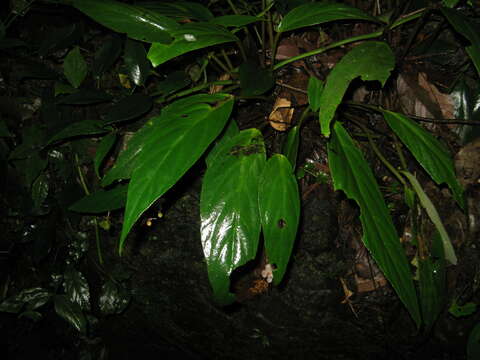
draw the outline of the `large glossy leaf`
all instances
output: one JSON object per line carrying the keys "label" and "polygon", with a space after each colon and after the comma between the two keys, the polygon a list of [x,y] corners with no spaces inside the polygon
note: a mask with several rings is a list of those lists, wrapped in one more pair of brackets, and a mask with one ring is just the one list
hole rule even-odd
{"label": "large glossy leaf", "polygon": [[224,305],[232,302],[235,298],[229,291],[229,276],[234,269],[255,258],[258,245],[260,230],[260,224],[258,208],[258,189],[259,179],[265,163],[265,149],[261,133],[256,129],[248,129],[241,132],[226,143],[221,143],[217,145],[220,149],[215,159],[207,169],[203,182],[200,205],[201,227],[201,238],[204,254],[207,264],[209,278],[216,301]]}
{"label": "large glossy leaf", "polygon": [[175,39],[171,44],[167,45],[159,43],[152,44],[147,56],[151,63],[155,67],[173,58],[191,51],[227,42],[238,41],[238,38],[223,27],[218,25],[206,23],[188,23],[183,25],[178,29],[171,32]]}
{"label": "large glossy leaf", "polygon": [[335,189],[344,191],[348,198],[355,200],[359,206],[361,213],[360,218],[363,229],[363,242],[382,271],[390,282],[418,326],[420,325],[420,311],[408,261],[401,244],[389,213],[372,172],[362,154],[341,124],[337,122],[333,127],[333,135],[328,145],[328,158]]}
{"label": "large glossy leaf", "polygon": [[[455,113],[454,114],[455,118],[469,121],[478,122],[480,125],[480,86],[476,84],[473,88],[469,86],[463,77],[457,82],[450,96],[453,101]],[[456,126],[455,132],[459,135],[461,145],[465,145],[477,138],[480,137],[480,126],[466,124]]]}
{"label": "large glossy leaf", "polygon": [[180,20],[189,20],[208,21],[213,18],[213,16],[209,9],[202,5],[198,3],[182,1],[163,2],[155,1],[144,1],[136,3],[137,5],[153,10],[165,16],[171,17]]}
{"label": "large glossy leaf", "polygon": [[401,140],[408,148],[422,166],[437,184],[446,183],[450,188],[457,203],[464,209],[464,202],[463,191],[456,178],[454,164],[452,158],[446,149],[435,137],[409,118],[401,114],[385,110],[383,112],[385,120]]}
{"label": "large glossy leaf", "polygon": [[222,144],[224,144],[231,140],[235,136],[240,132],[240,131],[236,122],[234,119],[230,119],[227,126],[222,132],[210,150],[205,160],[206,164],[210,167],[214,161],[219,152],[222,148]]}
{"label": "large glossy leaf", "polygon": [[276,154],[269,159],[262,174],[259,187],[259,209],[266,252],[269,263],[276,266],[273,279],[274,283],[278,285],[283,278],[288,264],[296,236],[300,213],[300,201],[298,189],[298,185],[289,161],[284,155]]}
{"label": "large glossy leaf", "polygon": [[109,124],[124,121],[130,120],[138,117],[144,114],[150,110],[152,106],[152,99],[148,96],[141,94],[134,94],[124,98],[119,101],[114,105],[107,110],[107,114],[104,119],[104,124]]}
{"label": "large glossy leaf", "polygon": [[124,311],[130,301],[131,296],[121,284],[108,279],[102,287],[101,293],[99,299],[99,307],[103,315],[109,315],[118,314]]}
{"label": "large glossy leaf", "polygon": [[101,125],[100,121],[92,120],[84,120],[69,125],[65,128],[53,136],[47,141],[47,145],[70,138],[79,136],[94,135],[100,134],[108,132],[108,130],[104,129]]}
{"label": "large glossy leaf", "polygon": [[362,20],[366,21],[379,22],[377,18],[371,16],[356,8],[344,4],[336,3],[317,2],[315,3],[309,3],[295,8],[288,12],[277,27],[277,32],[284,32],[307,26],[316,25],[332,21],[341,20]]}
{"label": "large glossy leaf", "polygon": [[95,77],[99,77],[111,67],[115,62],[118,58],[121,53],[122,43],[120,38],[116,33],[115,36],[106,39],[99,50],[95,54],[94,61],[92,65],[92,75]]}
{"label": "large glossy leaf", "polygon": [[56,313],[68,322],[78,331],[85,334],[87,330],[87,322],[85,317],[79,304],[76,303],[69,300],[67,296],[63,295],[58,295],[54,297],[54,301],[55,309]]}
{"label": "large glossy leaf", "polygon": [[70,206],[69,210],[82,213],[101,213],[122,208],[125,206],[127,195],[128,185],[122,184],[124,185],[119,185],[112,189],[108,190],[99,190],[79,200]]}
{"label": "large glossy leaf", "polygon": [[157,42],[167,44],[173,40],[169,33],[179,26],[174,20],[150,10],[142,7],[129,5],[124,3],[108,0],[73,0],[73,6],[87,15],[97,22],[115,31],[126,34],[133,39],[151,42]]}
{"label": "large glossy leaf", "polygon": [[86,311],[90,310],[90,292],[88,284],[83,274],[77,270],[70,267],[65,271],[64,276],[63,287],[64,287],[66,295],[72,303],[77,303],[81,308],[81,309]]}
{"label": "large glossy leaf", "polygon": [[470,41],[471,45],[465,48],[467,52],[471,58],[476,68],[478,73],[480,74],[480,35],[478,31],[478,26],[472,22],[465,16],[456,10],[443,7],[441,10],[454,29]]}
{"label": "large glossy leaf", "polygon": [[433,204],[430,199],[424,191],[415,176],[409,172],[405,171],[402,171],[402,174],[404,174],[410,182],[419,199],[420,203],[425,209],[430,219],[435,226],[442,240],[443,244],[443,248],[445,253],[444,258],[456,266],[457,262],[457,258],[453,246],[439,215],[438,212]]}
{"label": "large glossy leaf", "polygon": [[94,169],[96,174],[99,179],[100,177],[100,169],[107,155],[108,155],[116,141],[117,137],[116,133],[113,132],[103,137],[97,148],[94,159]]}
{"label": "large glossy leaf", "polygon": [[147,54],[143,43],[133,40],[127,39],[125,46],[124,61],[126,68],[128,74],[133,83],[138,86],[142,86],[150,73],[151,69],[150,63],[146,57]]}
{"label": "large glossy leaf", "polygon": [[224,127],[230,115],[234,101],[231,96],[220,94],[214,95],[197,95],[182,99],[170,105],[163,110],[160,116],[149,120],[157,125],[152,126],[150,134],[144,138],[144,142],[140,147],[138,156],[135,160],[135,164],[128,190],[124,221],[120,241],[120,253],[122,250],[125,239],[131,228],[145,210],[179,180],[182,175],[194,164],[210,144],[218,135]]}
{"label": "large glossy leaf", "polygon": [[363,43],[353,49],[341,59],[339,63],[334,68],[329,75],[321,96],[319,105],[320,109],[320,122],[322,134],[328,137],[330,134],[330,124],[334,116],[335,112],[343,97],[351,81],[360,76],[365,81],[378,80],[384,85],[395,65],[395,60],[393,52],[387,44],[383,42],[372,41]]}
{"label": "large glossy leaf", "polygon": [[42,306],[48,302],[52,298],[52,293],[45,289],[41,287],[32,288],[24,289],[17,294],[7,298],[0,303],[0,312],[19,313],[22,309],[26,308],[30,310],[36,309]]}

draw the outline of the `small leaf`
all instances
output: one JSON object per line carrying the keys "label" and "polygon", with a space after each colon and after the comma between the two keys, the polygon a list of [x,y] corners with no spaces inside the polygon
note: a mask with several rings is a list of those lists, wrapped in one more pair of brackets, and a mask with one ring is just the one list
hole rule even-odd
{"label": "small leaf", "polygon": [[79,105],[83,105],[99,103],[109,101],[112,99],[112,96],[102,91],[90,89],[82,89],[77,92],[63,97],[59,97],[56,103],[58,104]]}
{"label": "small leaf", "polygon": [[359,9],[344,4],[334,3],[316,2],[310,3],[296,7],[286,14],[278,26],[276,31],[281,32],[288,31],[308,26],[315,25],[338,20],[361,20],[375,22],[379,22],[379,20],[365,13]]}
{"label": "small leaf", "polygon": [[93,64],[92,65],[92,73],[93,77],[97,78],[104,74],[115,62],[121,54],[122,44],[119,36],[112,36],[104,41],[102,47],[96,51]]}
{"label": "small leaf", "polygon": [[471,302],[466,303],[463,305],[459,305],[456,299],[454,299],[448,311],[451,314],[457,318],[462,317],[469,316],[473,314],[477,309],[477,305],[475,303]]}
{"label": "small leaf", "polygon": [[230,280],[229,276],[234,269],[254,259],[257,251],[260,231],[260,223],[258,209],[258,180],[265,163],[265,150],[261,133],[256,129],[252,128],[241,132],[229,141],[218,145],[220,148],[215,159],[207,169],[203,181],[200,204],[201,228],[201,239],[210,282],[213,290],[215,300],[221,304],[225,305],[233,302],[234,297],[229,291]]}
{"label": "small leaf", "polygon": [[333,127],[333,135],[328,144],[328,158],[335,189],[344,191],[348,198],[354,199],[360,207],[361,214],[360,218],[364,234],[362,239],[366,247],[371,253],[377,264],[390,282],[417,325],[420,326],[421,318],[417,297],[408,262],[389,213],[372,172],[362,154],[341,124],[337,121]]}
{"label": "small leaf", "polygon": [[109,131],[105,129],[99,124],[99,121],[93,120],[84,120],[71,124],[61,131],[54,135],[47,141],[46,146],[50,145],[56,142],[68,139],[79,136],[88,136],[101,134]]}
{"label": "small leaf", "polygon": [[240,27],[245,26],[258,21],[261,21],[261,19],[254,16],[246,15],[226,15],[224,16],[220,16],[216,17],[211,20],[210,19],[210,23],[220,25],[227,27]]}
{"label": "small leaf", "polygon": [[108,109],[103,124],[109,124],[116,123],[133,119],[139,117],[147,112],[151,109],[152,105],[152,99],[148,96],[141,94],[133,94],[122,99]]}
{"label": "small leaf", "polygon": [[262,69],[258,64],[248,61],[240,65],[239,70],[240,78],[240,82],[243,96],[257,96],[263,94],[272,88],[274,84],[274,80],[273,75],[270,69]]}
{"label": "small leaf", "polygon": [[300,213],[300,201],[297,182],[293,173],[289,160],[284,155],[276,154],[269,159],[265,167],[260,180],[259,191],[259,210],[267,257],[269,263],[276,266],[273,279],[276,286],[280,283],[285,273],[290,257],[296,236]]}
{"label": "small leaf", "polygon": [[151,66],[146,56],[147,56],[143,43],[138,41],[127,39],[125,45],[124,61],[129,77],[135,85],[140,86],[144,85],[145,81],[150,73],[151,69]]}
{"label": "small leaf", "polygon": [[119,285],[112,281],[108,280],[103,284],[99,300],[99,305],[101,312],[105,315],[109,315],[118,314],[122,313],[130,302],[130,296],[123,286]]}
{"label": "small leaf", "polygon": [[354,48],[341,59],[328,76],[327,81],[321,96],[319,105],[320,109],[320,122],[322,134],[328,137],[330,134],[330,124],[338,107],[351,81],[359,76],[365,81],[369,81],[378,80],[384,85],[395,65],[395,60],[393,52],[387,44],[383,42],[370,41],[361,44]]}
{"label": "small leaf", "polygon": [[115,1],[107,0],[72,0],[75,7],[97,22],[117,32],[125,33],[131,38],[142,41],[163,43],[166,44],[170,43],[172,39],[170,33],[179,26],[174,20],[150,10],[139,6],[135,6]]}
{"label": "small leaf", "polygon": [[231,96],[220,94],[213,95],[195,95],[175,102],[163,109],[161,115],[150,120],[153,124],[150,134],[146,137],[141,150],[136,159],[129,186],[123,226],[120,241],[120,252],[122,251],[125,239],[130,230],[142,213],[180,179],[183,175],[199,158],[224,127],[230,115],[234,101]]}
{"label": "small leaf", "polygon": [[324,82],[321,80],[315,77],[311,77],[309,78],[308,87],[308,99],[310,107],[314,112],[318,111],[320,108],[320,101],[322,94],[324,86]]}
{"label": "small leaf", "polygon": [[68,208],[71,211],[82,213],[102,213],[118,209],[125,207],[126,199],[127,197],[128,185],[119,185],[110,190],[99,190],[79,200]]}
{"label": "small leaf", "polygon": [[78,88],[81,84],[85,78],[87,74],[87,66],[84,59],[79,50],[78,46],[70,51],[67,55],[64,61],[64,74],[67,79],[73,87]]}
{"label": "small leaf", "polygon": [[296,125],[290,129],[286,140],[282,148],[282,152],[287,158],[290,162],[292,169],[296,169],[296,164],[298,151],[300,140],[300,126]]}
{"label": "small leaf", "polygon": [[87,329],[86,327],[87,323],[84,315],[80,306],[76,303],[70,301],[67,296],[63,295],[58,295],[54,297],[55,309],[56,313],[68,322],[78,331],[85,334]]}
{"label": "small leaf", "polygon": [[64,276],[63,288],[65,289],[66,295],[71,302],[79,305],[82,310],[90,310],[90,292],[88,284],[85,278],[81,272],[70,267],[65,271]]}
{"label": "small leaf", "polygon": [[463,191],[456,177],[455,173],[453,160],[443,145],[431,134],[407,117],[401,114],[385,110],[383,112],[385,120],[422,166],[437,184],[447,183],[450,188],[457,203],[463,208],[465,207]]}
{"label": "small leaf", "polygon": [[96,151],[94,161],[94,169],[96,174],[100,179],[100,169],[104,161],[106,156],[108,155],[116,141],[117,137],[116,133],[112,132],[104,137],[99,144]]}
{"label": "small leaf", "polygon": [[174,42],[168,45],[157,43],[152,44],[147,56],[154,67],[164,63],[169,60],[186,53],[195,50],[223,43],[235,41],[239,41],[239,39],[225,28],[218,25],[207,23],[188,23],[183,25],[178,29],[172,32],[175,39]]}
{"label": "small leaf", "polygon": [[453,246],[440,218],[440,217],[435,207],[427,195],[422,188],[420,184],[414,175],[406,171],[402,171],[402,174],[404,174],[410,182],[418,197],[421,205],[425,208],[427,214],[439,233],[442,240],[445,254],[445,259],[449,261],[456,266],[457,260]]}

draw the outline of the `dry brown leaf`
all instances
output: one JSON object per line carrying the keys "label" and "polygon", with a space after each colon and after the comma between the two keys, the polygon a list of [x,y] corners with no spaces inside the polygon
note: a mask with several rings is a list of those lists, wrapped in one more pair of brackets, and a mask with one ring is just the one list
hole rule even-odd
{"label": "dry brown leaf", "polygon": [[291,102],[288,98],[278,97],[275,102],[272,111],[269,116],[268,120],[273,128],[278,131],[286,131],[289,127],[291,123],[293,115],[294,109],[291,105]]}

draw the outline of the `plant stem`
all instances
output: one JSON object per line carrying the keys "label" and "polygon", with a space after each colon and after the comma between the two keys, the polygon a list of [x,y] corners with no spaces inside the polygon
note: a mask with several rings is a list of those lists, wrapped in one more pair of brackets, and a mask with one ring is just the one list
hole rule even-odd
{"label": "plant stem", "polygon": [[231,75],[231,70],[221,61],[215,55],[211,55],[211,59],[215,60],[214,61],[222,70]]}
{"label": "plant stem", "polygon": [[200,91],[213,85],[228,85],[237,84],[237,81],[233,80],[217,80],[219,81],[214,81],[202,84],[199,85],[183,91],[174,94],[166,99],[166,102],[169,102],[177,98],[181,97]]}

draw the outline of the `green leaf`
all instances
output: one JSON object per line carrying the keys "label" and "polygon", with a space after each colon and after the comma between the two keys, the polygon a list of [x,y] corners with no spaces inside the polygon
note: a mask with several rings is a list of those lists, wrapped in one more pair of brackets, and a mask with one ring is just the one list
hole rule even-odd
{"label": "green leaf", "polygon": [[113,36],[105,40],[101,48],[96,51],[93,64],[92,65],[92,73],[93,77],[98,78],[108,70],[115,62],[121,54],[122,46],[121,40],[119,36]]}
{"label": "green leaf", "polygon": [[445,259],[449,261],[456,266],[457,260],[453,246],[440,218],[440,217],[435,207],[427,195],[422,188],[420,184],[413,174],[406,171],[402,171],[402,175],[403,173],[411,183],[413,188],[417,194],[421,205],[424,207],[430,219],[435,226],[441,237],[445,254]]}
{"label": "green leaf", "polygon": [[240,132],[240,131],[236,122],[234,119],[229,119],[229,123],[222,133],[219,137],[215,144],[209,152],[205,160],[208,167],[210,167],[215,161],[216,156],[218,155],[224,144],[231,140],[235,136]]}
{"label": "green leaf", "polygon": [[288,12],[277,27],[277,32],[284,32],[308,26],[315,25],[338,20],[361,20],[375,22],[380,22],[377,18],[371,16],[356,8],[344,4],[334,3],[315,2],[317,3],[309,3],[297,7]]}
{"label": "green leaf", "polygon": [[420,311],[408,261],[395,229],[388,211],[372,172],[362,154],[341,124],[336,122],[333,128],[333,135],[328,145],[328,159],[335,189],[344,191],[348,198],[355,200],[359,206],[361,213],[360,218],[364,232],[363,241],[366,247],[371,253],[375,261],[392,285],[418,327],[421,321]]}
{"label": "green leaf", "polygon": [[125,207],[126,199],[127,197],[128,185],[119,185],[112,189],[108,190],[99,190],[77,201],[68,208],[71,211],[82,213],[102,213],[118,209]]}
{"label": "green leaf", "polygon": [[167,45],[156,43],[152,44],[147,56],[154,67],[164,63],[169,60],[186,53],[195,50],[223,43],[235,41],[239,41],[237,37],[224,28],[218,25],[206,23],[188,23],[183,25],[178,29],[172,32],[175,39],[171,44]]}
{"label": "green leaf", "polygon": [[369,81],[378,80],[384,85],[395,65],[395,60],[394,55],[387,43],[370,41],[361,44],[354,48],[341,59],[328,76],[327,81],[321,96],[319,105],[320,109],[320,122],[322,134],[328,137],[330,134],[330,124],[334,116],[335,112],[343,97],[351,81],[359,76],[365,81]]}
{"label": "green leaf", "polygon": [[48,26],[46,33],[42,33],[41,40],[39,48],[38,53],[42,58],[58,50],[72,47],[75,44],[81,41],[83,35],[85,30],[83,26],[82,26],[77,23],[73,23],[63,27]]}
{"label": "green leaf", "polygon": [[5,121],[1,120],[0,121],[0,137],[12,137],[12,135],[8,129],[7,125],[6,125]]}
{"label": "green leaf", "polygon": [[99,90],[87,89],[81,89],[77,92],[63,97],[59,97],[56,102],[57,104],[80,105],[85,105],[99,103],[109,101],[112,99],[112,96],[105,92]]}
{"label": "green leaf", "polygon": [[79,305],[81,309],[86,311],[90,310],[90,293],[88,284],[83,274],[77,270],[70,267],[65,271],[64,276],[63,287],[64,287],[66,295],[71,302]]}
{"label": "green leaf", "polygon": [[466,303],[463,305],[458,304],[457,299],[454,299],[451,305],[448,310],[450,314],[457,318],[462,317],[469,316],[476,312],[477,308],[477,304],[470,302]]}
{"label": "green leaf", "polygon": [[257,17],[248,15],[224,15],[226,16],[221,16],[213,18],[210,22],[210,23],[219,25],[227,27],[240,27],[245,26],[258,21],[261,21],[261,19]]}
{"label": "green leaf", "polygon": [[127,73],[134,84],[138,86],[142,86],[147,78],[151,71],[151,66],[146,56],[147,54],[144,47],[143,43],[133,40],[127,39],[125,45],[124,62],[127,69]]}
{"label": "green leaf", "polygon": [[107,110],[107,114],[103,122],[105,125],[130,120],[138,117],[144,114],[150,110],[152,106],[152,99],[148,96],[141,94],[133,94],[122,99],[115,104]]}
{"label": "green leaf", "polygon": [[289,161],[284,155],[276,154],[269,159],[261,176],[259,188],[259,210],[267,257],[269,263],[276,266],[273,279],[276,286],[280,283],[286,271],[296,236],[299,221],[300,211],[300,202],[298,186]]}
{"label": "green leaf", "polygon": [[77,92],[77,89],[72,86],[69,84],[62,82],[60,82],[56,81],[54,87],[54,95],[55,97],[59,95],[67,94],[71,94]]}
{"label": "green leaf", "polygon": [[129,186],[123,226],[120,241],[120,252],[122,252],[125,239],[133,225],[147,208],[177,182],[180,178],[198,159],[210,144],[218,135],[224,127],[230,115],[233,104],[233,98],[224,94],[208,95],[200,94],[176,101],[164,109],[159,117],[150,120],[155,123],[145,141],[135,161],[135,165]]}
{"label": "green leaf", "polygon": [[425,332],[429,332],[443,308],[445,301],[445,281],[446,267],[443,248],[442,241],[438,233],[433,236],[431,255],[424,259],[418,258],[419,280],[419,297],[422,310],[422,315],[425,328]]}
{"label": "green leaf", "polygon": [[41,173],[32,184],[31,192],[31,196],[33,201],[33,205],[34,209],[40,209],[47,197],[49,192],[49,182],[50,184],[49,178],[44,174],[46,173]]}
{"label": "green leaf", "polygon": [[94,159],[94,169],[96,174],[100,179],[100,168],[104,161],[107,154],[109,153],[116,141],[117,137],[116,133],[110,133],[103,138],[99,144],[96,151]]}
{"label": "green leaf", "polygon": [[[476,122],[480,122],[480,86],[476,85],[473,88],[468,85],[463,76],[457,83],[450,95],[451,99],[453,100],[454,110],[454,118],[461,119],[467,121]],[[478,126],[467,124],[463,124],[461,125],[457,125],[454,131],[460,136],[460,145],[465,145],[477,138],[480,137],[480,127]]]}
{"label": "green leaf", "polygon": [[300,126],[296,125],[289,130],[287,138],[282,147],[282,152],[287,158],[290,162],[292,169],[296,169],[296,164],[300,139]]}
{"label": "green leaf", "polygon": [[448,7],[448,8],[452,8],[456,6],[459,1],[460,0],[443,0],[442,3],[442,5]]}
{"label": "green leaf", "polygon": [[467,359],[470,360],[475,360],[480,358],[480,323],[478,323],[473,329],[470,333],[469,335],[467,347]]}
{"label": "green leaf", "polygon": [[477,26],[467,17],[463,15],[458,11],[444,7],[440,9],[444,15],[457,32],[463,36],[470,41],[471,45],[465,48],[467,52],[471,58],[479,75],[480,73],[480,35]]}
{"label": "green leaf", "polygon": [[87,66],[83,57],[80,52],[78,46],[70,51],[67,55],[64,61],[64,74],[67,79],[73,87],[78,88],[81,84],[85,78],[87,74]]}
{"label": "green leaf", "polygon": [[157,95],[163,95],[165,96],[175,92],[187,86],[191,83],[190,79],[184,71],[175,71],[168,74],[165,80],[159,81],[152,96]]}
{"label": "green leaf", "polygon": [[88,136],[101,134],[109,131],[105,129],[100,125],[98,120],[84,120],[69,125],[65,128],[53,136],[47,141],[46,146],[50,145],[56,142],[61,141],[75,137],[80,136]]}
{"label": "green leaf", "polygon": [[450,188],[457,203],[464,209],[465,206],[463,191],[456,177],[453,160],[446,149],[435,137],[413,121],[404,115],[389,111],[383,110],[384,117],[388,124],[419,162],[437,184],[446,183]]}
{"label": "green leaf", "polygon": [[274,86],[274,80],[273,75],[271,69],[262,69],[258,64],[248,61],[240,65],[239,70],[240,78],[240,82],[243,96],[257,96],[263,94],[269,90]]}
{"label": "green leaf", "polygon": [[180,20],[190,20],[207,21],[211,20],[213,16],[209,9],[202,5],[197,3],[191,2],[181,1],[169,2],[147,1],[142,2],[138,2],[137,5],[153,10],[165,16],[171,17]]}
{"label": "green leaf", "polygon": [[108,280],[103,284],[99,300],[99,307],[101,312],[105,315],[110,315],[122,313],[130,302],[130,296],[123,286],[112,281]]}
{"label": "green leaf", "polygon": [[265,164],[265,149],[261,133],[256,129],[252,128],[241,132],[229,141],[219,145],[221,147],[215,159],[207,169],[203,181],[200,204],[201,230],[201,239],[210,281],[216,301],[224,305],[232,302],[235,298],[229,291],[229,276],[234,269],[254,259],[257,251],[260,231],[260,224],[258,208],[258,188],[259,178]]}
{"label": "green leaf", "polygon": [[67,296],[63,295],[58,295],[54,297],[55,310],[57,314],[68,322],[78,331],[85,334],[87,330],[87,324],[86,319],[84,315],[80,306],[76,303],[70,301]]}
{"label": "green leaf", "polygon": [[309,104],[311,109],[316,112],[320,109],[320,101],[322,94],[324,86],[324,82],[321,80],[315,77],[311,77],[309,78],[308,87],[308,92],[307,90]]}
{"label": "green leaf", "polygon": [[25,307],[30,310],[34,310],[42,306],[48,302],[52,296],[50,292],[45,289],[41,287],[36,287],[32,288],[24,289],[21,292],[4,300],[0,304],[0,312],[18,313]]}
{"label": "green leaf", "polygon": [[170,33],[178,27],[178,24],[173,20],[148,9],[115,1],[107,0],[72,0],[75,7],[97,22],[117,32],[125,33],[131,38],[138,40],[149,42],[155,42],[167,44],[172,41]]}

